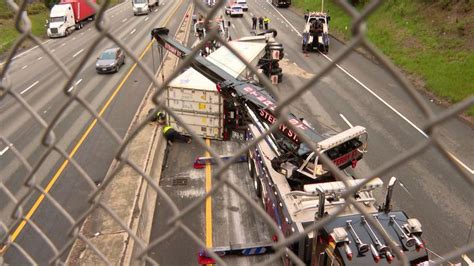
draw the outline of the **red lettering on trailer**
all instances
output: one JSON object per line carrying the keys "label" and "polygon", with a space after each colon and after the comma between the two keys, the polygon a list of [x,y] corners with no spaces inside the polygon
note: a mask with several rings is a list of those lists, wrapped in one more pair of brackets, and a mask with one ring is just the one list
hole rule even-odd
{"label": "red lettering on trailer", "polygon": [[[295,131],[292,130],[285,125],[284,124],[280,124],[279,126],[279,130],[283,133],[289,138],[298,144],[300,141]],[[260,109],[259,115],[271,124],[274,124],[277,120],[277,118],[270,113],[268,112],[264,109]]]}
{"label": "red lettering on trailer", "polygon": [[341,156],[342,157],[337,158],[334,160],[333,161],[336,166],[339,166],[344,164],[348,162],[349,161],[353,160],[357,158],[358,152],[357,150],[352,150],[352,151],[348,153]]}
{"label": "red lettering on trailer", "polygon": [[276,106],[274,102],[266,97],[262,94],[255,90],[254,88],[250,87],[245,87],[244,90],[246,92],[256,97],[256,98],[260,103],[264,105],[269,109],[273,111],[273,109],[274,111]]}
{"label": "red lettering on trailer", "polygon": [[166,49],[175,55],[179,57],[183,56],[182,55],[181,51],[178,50],[172,46],[167,43],[166,42],[164,46],[165,48]]}

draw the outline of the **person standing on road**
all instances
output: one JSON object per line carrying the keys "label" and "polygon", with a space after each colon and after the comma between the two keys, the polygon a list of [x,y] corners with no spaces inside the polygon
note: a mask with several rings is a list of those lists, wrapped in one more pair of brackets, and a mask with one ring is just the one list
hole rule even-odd
{"label": "person standing on road", "polygon": [[258,19],[259,23],[259,29],[262,30],[263,28],[263,20],[264,20],[262,16],[261,15]]}
{"label": "person standing on road", "polygon": [[194,14],[192,16],[193,25],[196,24],[197,20],[197,16],[198,15]]}
{"label": "person standing on road", "polygon": [[252,17],[252,30],[256,30],[257,22],[257,18],[254,14]]}
{"label": "person standing on road", "polygon": [[271,21],[266,15],[265,18],[263,20],[265,28],[265,30],[268,30],[268,25]]}

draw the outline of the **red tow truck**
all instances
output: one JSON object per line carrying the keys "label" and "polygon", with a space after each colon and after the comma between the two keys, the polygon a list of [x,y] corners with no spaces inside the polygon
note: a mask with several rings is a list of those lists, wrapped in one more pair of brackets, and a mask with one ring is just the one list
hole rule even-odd
{"label": "red tow truck", "polygon": [[[295,235],[300,236],[281,254],[285,265],[301,264],[310,265],[365,265],[399,263],[401,251],[412,265],[428,263],[428,255],[421,237],[422,231],[420,222],[416,219],[410,218],[402,211],[391,211],[391,198],[396,179],[392,178],[388,186],[385,203],[378,207],[373,193],[375,189],[382,187],[383,183],[378,177],[368,181],[354,178],[348,174],[345,181],[336,180],[320,157],[324,153],[339,169],[354,168],[367,150],[367,130],[361,126],[355,126],[336,134],[323,134],[318,132],[302,120],[290,113],[286,114],[287,119],[278,126],[278,131],[267,133],[268,129],[278,121],[275,112],[277,107],[275,99],[263,88],[254,84],[234,78],[202,56],[194,56],[191,66],[216,84],[218,90],[226,100],[234,102],[235,108],[244,115],[247,126],[246,136],[247,140],[262,139],[256,146],[250,148],[247,156],[249,169],[257,196],[261,199],[264,210],[272,218],[279,230],[271,238],[276,242]],[[236,245],[210,248],[200,252],[199,263],[203,264],[212,263],[222,257],[230,255],[255,255],[276,252],[275,243],[243,243]],[[190,50],[168,36],[169,29],[156,27],[151,34],[161,46],[180,58],[184,58],[190,54]],[[347,191],[355,186],[359,187],[351,195],[360,208],[364,209],[368,216],[363,215],[355,206],[349,205],[341,210],[346,203]],[[313,226],[329,215],[336,217],[318,227]],[[316,149],[312,149],[300,134],[304,135]],[[377,230],[374,224],[381,228],[384,234]],[[233,124],[242,124],[241,120]]]}

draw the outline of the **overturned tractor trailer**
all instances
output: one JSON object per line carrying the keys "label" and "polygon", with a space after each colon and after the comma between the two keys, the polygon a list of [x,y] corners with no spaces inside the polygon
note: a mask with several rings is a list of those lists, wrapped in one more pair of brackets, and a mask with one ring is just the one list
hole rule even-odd
{"label": "overturned tractor trailer", "polygon": [[[287,120],[270,133],[265,132],[278,120],[274,113],[277,107],[275,99],[264,88],[233,76],[206,58],[196,55],[191,63],[192,67],[214,83],[224,100],[235,103],[234,105],[245,118],[247,140],[265,137],[254,147],[249,149],[248,160],[250,174],[253,179],[255,190],[266,212],[278,226],[285,238],[300,233],[305,235],[287,247],[306,265],[356,265],[387,264],[397,260],[396,255],[397,246],[413,265],[427,262],[428,258],[421,235],[421,224],[415,219],[410,219],[404,212],[390,210],[390,202],[394,181],[390,182],[389,191],[385,204],[379,210],[372,192],[383,185],[379,178],[366,182],[347,176],[348,187],[341,181],[335,180],[325,164],[321,162],[318,154],[325,154],[340,169],[357,166],[367,149],[367,133],[364,127],[356,126],[335,134],[322,134],[289,112],[286,116]],[[200,252],[199,263],[212,263],[212,258],[234,254],[246,255],[273,252],[273,243],[236,243],[231,246],[210,248],[215,253]],[[362,215],[354,206],[349,206],[318,230],[305,234],[305,229],[329,215],[334,215],[345,202],[344,193],[353,186],[361,187],[352,196],[370,217]],[[160,45],[182,59],[190,54],[190,50],[168,36],[169,29],[157,28],[152,31],[152,35]],[[371,220],[377,222],[389,239],[383,238],[381,234],[372,224]],[[309,148],[300,134],[304,134],[318,153]],[[285,265],[290,265],[294,263],[286,254],[282,256]],[[279,241],[275,232],[274,241]]]}
{"label": "overturned tractor trailer", "polygon": [[[171,81],[166,92],[166,104],[175,113],[198,135],[204,137],[219,140],[224,140],[233,139],[244,140],[246,127],[244,127],[243,116],[235,106],[233,101],[229,101],[223,98],[221,94],[216,87],[216,83],[210,80],[193,68],[189,68],[177,77]],[[214,64],[234,78],[244,80],[258,80],[246,65],[226,47],[222,46],[207,57],[207,60]],[[244,41],[246,42],[233,41],[228,44],[239,53],[251,65],[256,67],[266,52],[267,43]],[[178,121],[170,115],[169,118],[170,124],[181,133],[188,134]]]}

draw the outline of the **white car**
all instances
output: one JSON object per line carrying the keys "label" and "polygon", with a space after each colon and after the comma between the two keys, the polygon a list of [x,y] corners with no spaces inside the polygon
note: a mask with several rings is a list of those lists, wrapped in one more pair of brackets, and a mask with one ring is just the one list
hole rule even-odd
{"label": "white car", "polygon": [[248,11],[248,5],[246,0],[238,0],[234,2],[235,5],[239,5],[243,10],[244,12],[247,11]]}
{"label": "white car", "polygon": [[229,7],[229,6],[226,7],[225,12],[226,15],[235,16],[240,16],[242,17],[244,15],[242,7],[238,5],[233,5]]}

